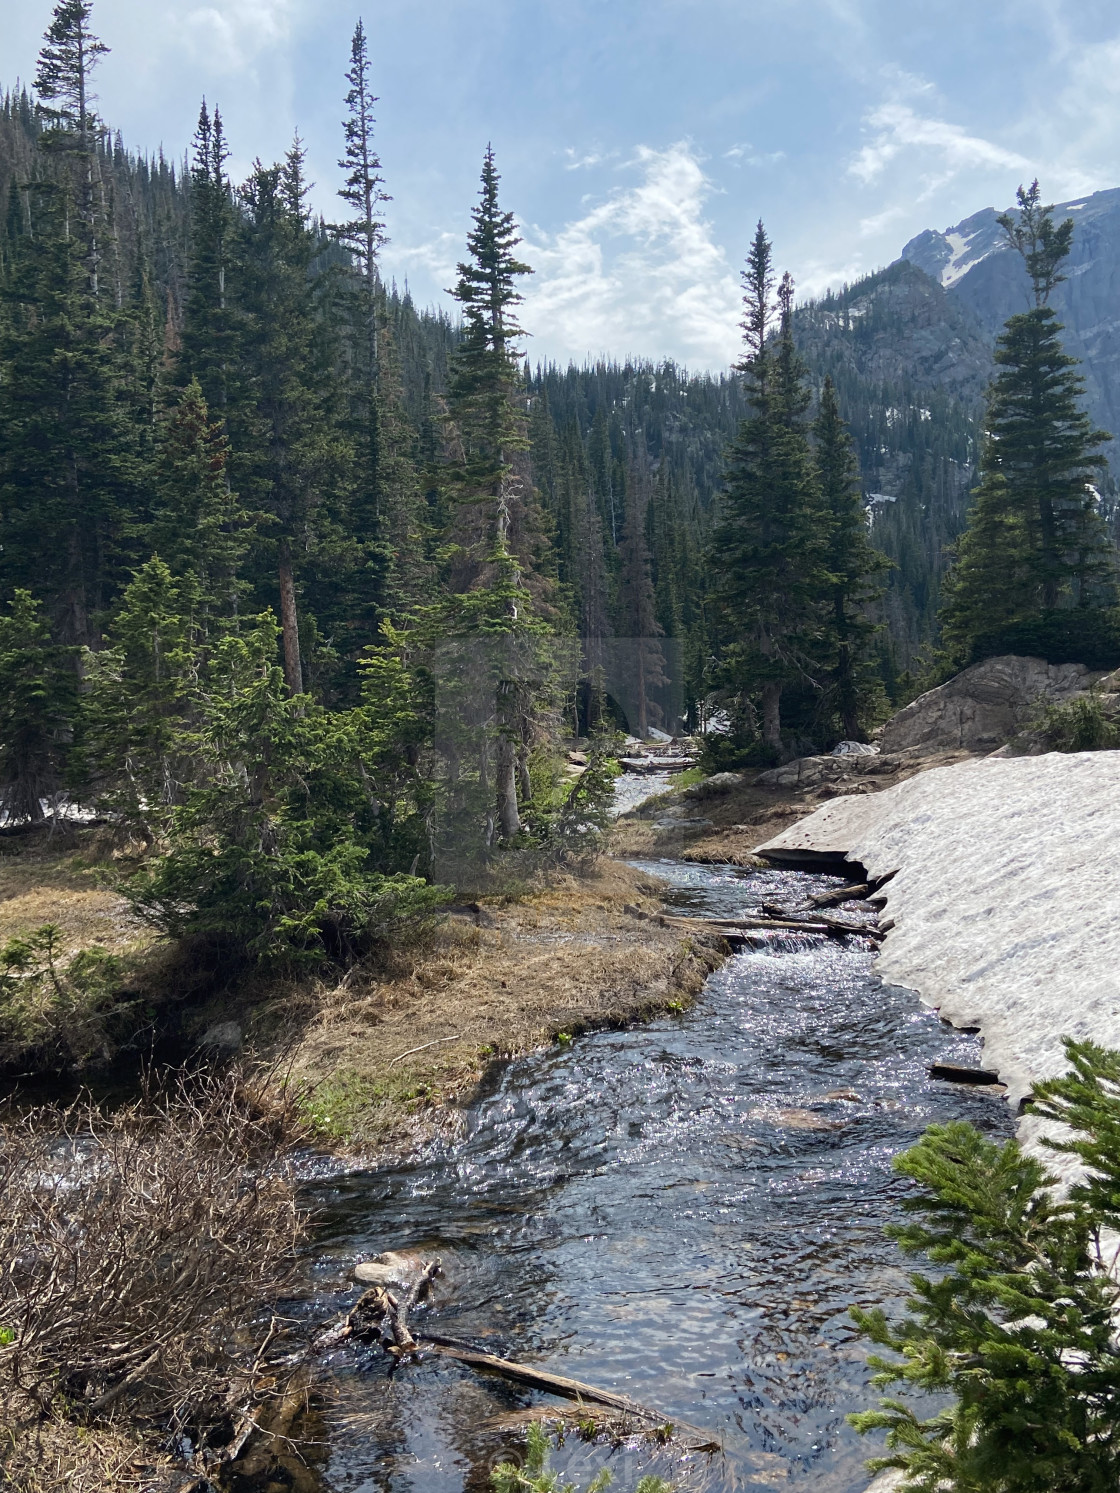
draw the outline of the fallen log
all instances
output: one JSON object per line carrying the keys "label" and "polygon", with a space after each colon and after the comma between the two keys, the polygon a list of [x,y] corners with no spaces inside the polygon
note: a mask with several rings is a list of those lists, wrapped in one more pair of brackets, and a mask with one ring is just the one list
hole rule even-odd
{"label": "fallen log", "polygon": [[810,896],[809,901],[814,906],[820,908],[837,905],[850,900],[862,900],[869,896],[872,891],[871,884],[864,884],[837,888],[827,892]]}
{"label": "fallen log", "polygon": [[585,1382],[537,1369],[487,1353],[449,1344],[434,1337],[421,1338],[419,1346],[477,1369],[497,1374],[507,1379],[571,1399],[604,1405],[655,1425],[667,1424],[669,1418],[622,1395],[600,1389]]}
{"label": "fallen log", "polygon": [[344,1320],[322,1331],[315,1340],[321,1352],[323,1346],[335,1347],[347,1340],[376,1340],[399,1361],[429,1351],[478,1369],[501,1375],[507,1379],[569,1398],[604,1405],[655,1425],[664,1425],[668,1418],[624,1396],[597,1388],[584,1382],[531,1367],[481,1351],[460,1341],[435,1334],[413,1335],[408,1322],[409,1312],[441,1271],[438,1259],[428,1264],[402,1300],[380,1286],[364,1292]]}

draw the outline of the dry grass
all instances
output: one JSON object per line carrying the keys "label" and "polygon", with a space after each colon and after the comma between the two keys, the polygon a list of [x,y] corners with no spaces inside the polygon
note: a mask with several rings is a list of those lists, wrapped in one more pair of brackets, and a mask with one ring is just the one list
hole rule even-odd
{"label": "dry grass", "polygon": [[282,992],[257,1014],[259,1038],[290,1052],[294,1078],[311,1087],[310,1111],[323,1130],[360,1147],[395,1149],[456,1123],[456,1106],[468,1097],[488,1063],[596,1028],[621,1024],[687,1003],[721,956],[716,942],[701,947],[658,923],[658,889],[625,866],[603,860],[585,876],[558,874],[516,902],[490,903],[453,915],[419,948],[375,978],[357,971],[334,987]]}
{"label": "dry grass", "polygon": [[108,886],[116,870],[112,846],[102,830],[64,830],[52,837],[47,833],[0,836],[0,944],[15,936],[22,936],[49,922],[62,928],[64,954],[97,945],[113,953],[130,954],[151,944],[153,933],[134,916],[126,900]]}
{"label": "dry grass", "polygon": [[137,1434],[114,1428],[89,1428],[56,1418],[28,1421],[18,1410],[0,1404],[0,1487],[13,1493],[178,1493],[197,1481],[172,1464],[167,1456]]}

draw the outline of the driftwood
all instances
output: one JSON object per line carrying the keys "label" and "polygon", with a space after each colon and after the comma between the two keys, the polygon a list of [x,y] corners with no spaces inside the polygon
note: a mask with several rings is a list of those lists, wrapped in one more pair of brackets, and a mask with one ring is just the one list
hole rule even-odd
{"label": "driftwood", "polygon": [[419,1354],[431,1352],[529,1386],[571,1399],[605,1406],[656,1426],[666,1425],[669,1418],[622,1395],[576,1380],[508,1360],[479,1350],[469,1344],[435,1334],[414,1335],[409,1324],[409,1314],[441,1272],[439,1259],[428,1263],[402,1299],[382,1287],[374,1287],[363,1293],[346,1317],[327,1326],[313,1339],[312,1352],[321,1353],[349,1341],[378,1341],[399,1363]]}
{"label": "driftwood", "polygon": [[869,883],[860,885],[840,887],[824,893],[811,896],[809,900],[812,906],[819,908],[837,905],[850,900],[863,900],[871,894],[873,888]]}
{"label": "driftwood", "polygon": [[884,935],[875,922],[852,923],[820,913],[803,918],[754,915],[741,917],[707,918],[685,918],[668,920],[681,926],[701,925],[725,936],[739,937],[748,932],[763,931],[786,931],[837,937],[858,934],[878,940]]}

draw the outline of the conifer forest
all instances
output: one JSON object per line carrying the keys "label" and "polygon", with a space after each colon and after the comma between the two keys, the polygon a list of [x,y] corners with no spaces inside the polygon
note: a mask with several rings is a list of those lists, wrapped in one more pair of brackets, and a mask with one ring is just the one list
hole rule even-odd
{"label": "conifer forest", "polygon": [[[1114,433],[1100,429],[1117,360],[1066,327],[1120,194],[1104,189],[1058,210],[1027,170],[1013,208],[919,235],[890,266],[814,296],[802,295],[763,219],[734,250],[742,343],[733,365],[534,355],[533,261],[547,255],[487,144],[446,301],[426,306],[389,269],[398,182],[381,158],[378,48],[362,19],[337,59],[335,176],[316,184],[298,131],[278,161],[229,136],[220,98],[202,98],[173,155],[135,150],[97,96],[112,47],[94,0],[49,0],[33,79],[0,78],[0,544],[0,1424],[13,1493],[416,1491],[438,1420],[461,1492],[594,1493],[611,1481],[605,1458],[642,1451],[621,1493],[712,1493],[811,1476],[841,1493],[884,1471],[878,1493],[1106,1493],[1120,1469],[1116,1270],[1102,1255],[1119,1222],[1120,1057],[1103,996],[1046,1039],[1067,1065],[1032,1068],[1047,980],[1018,976],[1109,877],[1092,846],[1029,901],[1030,937],[1001,923],[1052,845],[928,909],[913,846],[962,783],[996,782],[992,837],[1020,833],[1034,757],[1053,785],[1053,854],[1120,747],[1120,522]],[[980,1067],[982,1017],[961,1013],[995,967],[1032,1024]],[[953,289],[981,265],[1015,292],[999,330]],[[942,793],[876,839],[872,815],[931,766]],[[973,875],[990,807],[962,796],[952,854]],[[1079,978],[1113,965],[1101,919],[1077,947]],[[950,994],[906,984],[906,936]],[[933,1266],[905,1277],[883,1239]],[[868,179],[894,158],[882,142],[860,155]],[[852,1362],[857,1333],[894,1356]],[[1057,1184],[1045,1148],[1075,1159]],[[856,1433],[886,1433],[870,1464]]]}
{"label": "conifer forest", "polygon": [[[422,309],[379,273],[392,202],[378,156],[368,36],[356,26],[340,102],[338,222],[311,215],[302,142],[233,183],[221,110],[203,102],[185,164],[136,156],[96,112],[97,38],[88,2],[57,6],[33,87],[5,96],[1,121],[0,588],[3,598],[3,801],[7,815],[37,820],[54,797],[111,807],[165,849],[134,887],[139,906],[171,928],[201,925],[270,948],[316,952],[426,902],[438,867],[587,832],[599,809],[563,798],[553,763],[559,742],[613,730],[708,731],[713,762],[763,761],[865,735],[948,647],[959,664],[991,633],[1062,609],[1111,607],[1114,548],[1085,484],[1103,467],[1047,297],[1069,243],[1032,188],[1015,232],[1035,288],[1035,309],[1004,333],[988,418],[1015,423],[1026,380],[1044,371],[1056,446],[981,447],[976,413],[943,398],[935,419],[913,421],[910,470],[923,500],[868,520],[860,468],[892,393],[869,390],[826,327],[846,320],[843,296],[801,308],[760,223],[743,272],[745,349],[738,367],[716,378],[665,364],[532,365],[518,316],[526,265],[493,152],[487,149],[450,315]],[[937,628],[938,585],[966,507],[946,479],[951,465],[980,473],[972,527],[953,569],[944,633]],[[1064,473],[1042,516],[1027,512],[1015,486],[1057,462]],[[1009,568],[992,556],[1010,534],[1023,557]]]}

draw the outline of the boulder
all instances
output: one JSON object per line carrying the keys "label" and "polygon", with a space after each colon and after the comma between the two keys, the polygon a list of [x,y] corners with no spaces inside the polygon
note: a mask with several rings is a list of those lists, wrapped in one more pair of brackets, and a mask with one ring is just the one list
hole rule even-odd
{"label": "boulder", "polygon": [[1042,659],[1009,655],[988,659],[970,667],[945,684],[918,697],[884,725],[880,740],[883,753],[914,751],[925,753],[961,749],[987,753],[1011,740],[1046,705],[1065,702],[1087,688],[1091,679],[1090,671],[1080,664],[1050,664]]}
{"label": "boulder", "polygon": [[877,755],[881,749],[878,744],[864,743],[850,739],[846,739],[839,742],[832,750],[831,756],[864,756]]}

